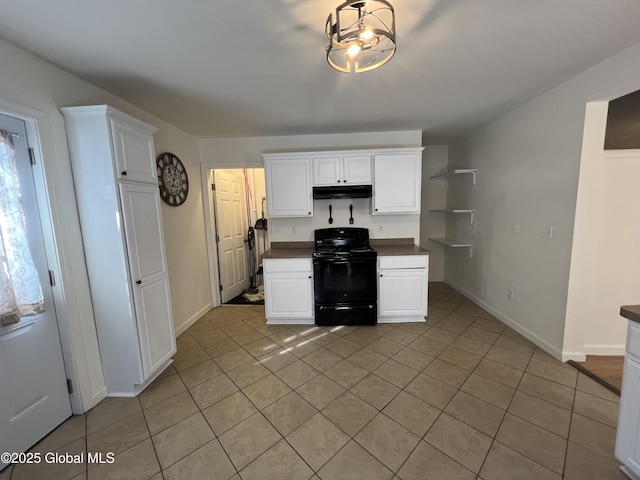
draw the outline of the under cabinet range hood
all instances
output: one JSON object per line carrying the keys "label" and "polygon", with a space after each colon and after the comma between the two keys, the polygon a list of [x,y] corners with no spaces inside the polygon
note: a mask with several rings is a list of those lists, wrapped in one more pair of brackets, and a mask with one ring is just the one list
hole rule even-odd
{"label": "under cabinet range hood", "polygon": [[356,198],[370,198],[372,195],[372,185],[344,185],[340,186],[313,187],[313,199],[333,199]]}

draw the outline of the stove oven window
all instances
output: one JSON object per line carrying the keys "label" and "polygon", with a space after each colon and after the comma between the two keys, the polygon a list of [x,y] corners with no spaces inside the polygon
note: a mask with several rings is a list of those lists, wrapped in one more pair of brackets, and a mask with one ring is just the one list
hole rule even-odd
{"label": "stove oven window", "polygon": [[329,259],[314,261],[314,278],[315,282],[314,289],[316,303],[331,304],[358,302],[375,302],[377,296],[376,285],[376,266],[375,259]]}

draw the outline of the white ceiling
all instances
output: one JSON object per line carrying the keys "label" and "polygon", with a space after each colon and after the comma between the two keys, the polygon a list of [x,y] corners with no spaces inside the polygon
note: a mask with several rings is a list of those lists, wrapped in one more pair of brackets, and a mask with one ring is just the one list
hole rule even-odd
{"label": "white ceiling", "polygon": [[368,73],[349,75],[333,71],[325,61],[323,30],[327,15],[342,0],[0,0],[0,36],[198,137],[264,136],[366,131],[421,130],[435,134],[454,135],[484,123],[640,41],[640,0],[391,0],[396,10],[398,39],[397,54],[386,66]]}

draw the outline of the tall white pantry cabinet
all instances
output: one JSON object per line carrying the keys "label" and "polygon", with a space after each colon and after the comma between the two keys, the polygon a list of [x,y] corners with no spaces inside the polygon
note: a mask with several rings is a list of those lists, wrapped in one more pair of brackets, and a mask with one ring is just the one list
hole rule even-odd
{"label": "tall white pantry cabinet", "polygon": [[95,318],[104,376],[109,396],[136,396],[171,363],[176,347],[162,225],[160,197],[157,178],[153,137],[156,128],[106,105],[62,108],[65,120]]}

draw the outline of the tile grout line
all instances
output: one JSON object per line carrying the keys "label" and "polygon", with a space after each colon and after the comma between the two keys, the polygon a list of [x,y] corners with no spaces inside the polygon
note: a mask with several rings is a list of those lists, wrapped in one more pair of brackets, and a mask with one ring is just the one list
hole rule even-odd
{"label": "tile grout line", "polygon": [[[484,466],[493,446],[496,442],[502,445],[503,444],[496,439],[498,435],[506,417],[509,413],[509,409],[511,405],[521,383],[525,373],[535,353],[535,348],[531,353],[528,360],[527,364],[524,369],[516,387],[514,388],[514,392],[510,399],[509,403],[505,409],[504,414],[497,429],[495,434],[492,438],[492,440],[486,455],[479,470],[477,475],[479,476],[481,471]],[[534,462],[534,460],[519,452],[517,453]],[[508,449],[509,447],[505,445]],[[563,469],[564,471],[564,464]]]}
{"label": "tile grout line", "polygon": [[[370,404],[369,401],[365,400],[360,397],[356,395],[356,397],[374,408],[376,412],[374,416],[370,419],[356,432],[352,435],[345,432],[331,419],[327,417],[324,413],[324,411],[335,399],[330,402],[321,409],[317,409],[316,407],[312,405],[315,413],[312,415],[316,415],[319,413],[325,418],[329,420],[335,426],[346,434],[348,439],[346,443],[326,461],[323,465],[319,467],[317,471],[310,467],[307,461],[299,454],[298,455],[305,464],[315,473],[325,466],[327,463],[331,462],[336,455],[344,449],[346,445],[353,441],[363,449],[368,452],[376,458],[378,458],[373,454],[365,447],[358,442],[355,437],[381,414],[385,415],[385,417],[390,418],[391,421],[397,423],[405,429],[407,428],[392,418],[386,413],[383,410],[392,402],[403,392],[414,397],[419,400],[424,402],[426,401],[414,395],[406,390],[407,386],[411,384],[418,376],[423,375],[441,382],[443,381],[424,372],[436,359],[449,365],[452,365],[459,368],[463,368],[458,365],[447,360],[440,358],[443,352],[450,348],[460,348],[452,344],[456,341],[461,337],[467,338],[476,342],[486,343],[489,347],[483,355],[478,355],[480,361],[476,364],[472,370],[468,370],[464,368],[466,375],[465,379],[459,386],[455,387],[455,392],[447,402],[442,409],[439,409],[438,415],[435,419],[430,426],[422,436],[418,436],[418,441],[416,445],[409,453],[397,469],[393,470],[385,464],[383,464],[386,468],[393,472],[396,475],[401,470],[408,460],[418,447],[422,441],[426,441],[425,439],[426,437],[433,427],[433,426],[442,416],[442,415],[454,399],[461,391],[462,386],[466,383],[469,378],[476,373],[478,367],[481,361],[486,359],[489,360],[487,356],[492,349],[497,346],[496,344],[500,338],[511,338],[515,341],[519,341],[518,337],[516,337],[503,333],[509,330],[503,328],[501,332],[495,332],[489,329],[484,328],[475,324],[481,319],[487,317],[482,317],[482,312],[478,315],[473,316],[473,322],[466,324],[465,329],[458,333],[454,332],[450,332],[456,335],[455,339],[451,342],[447,344],[442,343],[446,347],[436,355],[430,355],[416,348],[410,346],[410,344],[421,337],[429,338],[428,334],[431,329],[437,326],[453,313],[458,313],[461,315],[472,316],[459,310],[460,306],[468,305],[466,304],[469,303],[473,305],[472,302],[467,302],[459,304],[452,310],[447,311],[447,313],[434,324],[425,323],[426,328],[424,332],[417,334],[415,332],[415,330],[403,329],[400,325],[398,326],[395,325],[390,329],[381,334],[375,333],[377,338],[363,345],[363,344],[356,342],[349,338],[349,335],[359,331],[355,329],[351,332],[346,333],[341,335],[335,334],[337,337],[332,339],[330,342],[321,344],[315,344],[319,347],[313,351],[305,355],[301,356],[296,355],[291,352],[296,347],[290,345],[296,342],[290,342],[284,345],[278,344],[280,343],[274,341],[272,338],[245,321],[245,319],[238,319],[245,324],[250,331],[260,334],[261,338],[241,345],[235,341],[233,337],[225,332],[224,327],[231,324],[234,321],[230,318],[233,314],[226,315],[222,318],[227,320],[222,324],[215,324],[212,319],[207,319],[207,322],[211,325],[213,329],[216,329],[220,332],[226,336],[220,339],[227,338],[232,340],[239,347],[233,350],[241,349],[252,358],[246,362],[231,369],[227,372],[225,371],[219,366],[214,357],[205,350],[206,347],[200,344],[197,339],[198,336],[208,333],[207,331],[198,332],[198,335],[193,335],[190,333],[187,334],[196,341],[195,342],[201,350],[203,350],[206,355],[221,371],[220,375],[224,374],[229,381],[237,388],[237,392],[241,392],[242,394],[256,410],[256,413],[260,413],[263,418],[273,427],[278,434],[280,438],[272,445],[262,452],[255,458],[249,463],[242,468],[245,468],[260,458],[268,452],[273,446],[277,444],[282,440],[284,440],[290,448],[297,452],[295,448],[288,442],[286,436],[282,435],[275,425],[266,416],[262,411],[280,400],[283,396],[266,406],[262,409],[260,409],[245,395],[243,388],[240,388],[238,384],[229,376],[229,372],[230,372],[247,364],[250,362],[256,361],[264,366],[259,358],[255,355],[251,353],[245,348],[246,346],[264,339],[267,339],[277,345],[280,350],[285,351],[294,356],[296,358],[289,364],[281,367],[276,370],[272,370],[268,368],[269,372],[268,375],[272,375],[278,379],[279,381],[283,382],[282,378],[279,377],[278,372],[282,370],[288,366],[293,364],[299,361],[313,369],[317,370],[312,364],[307,362],[309,361],[304,358],[321,349],[322,349],[336,355],[339,357],[333,365],[319,372],[319,375],[322,375],[331,381],[335,383],[345,390],[337,398],[346,393],[350,393],[353,395],[355,395],[351,390],[352,388],[366,378],[372,376],[383,381],[395,386],[398,390],[384,405],[381,409],[379,409]],[[407,349],[408,348],[429,356],[433,358],[427,365],[419,369],[415,369],[418,373],[405,385],[401,387],[392,383],[380,376],[380,374],[376,372],[379,368],[386,364],[391,360],[394,360],[394,358],[398,353]],[[349,361],[349,358],[356,353],[361,351],[366,349],[384,357],[384,361],[382,363],[372,370],[368,370],[365,376],[357,382],[349,387],[350,388],[345,387],[330,377],[326,372],[332,368],[337,364],[343,361]],[[474,475],[479,476],[481,471],[484,466],[488,457],[488,454],[493,446],[496,442],[502,444],[496,439],[501,427],[504,423],[506,416],[513,401],[517,392],[522,392],[520,393],[526,394],[526,392],[519,390],[519,389],[522,384],[525,375],[528,374],[546,381],[551,382],[558,385],[567,386],[563,384],[550,379],[545,377],[538,376],[537,374],[528,372],[527,370],[531,364],[534,359],[542,361],[546,361],[545,359],[536,357],[536,351],[540,348],[535,346],[529,355],[527,363],[523,370],[521,370],[520,379],[519,377],[518,383],[515,388],[511,387],[514,392],[509,401],[509,403],[504,410],[502,414],[502,417],[496,430],[495,434],[491,436],[491,443],[489,447],[477,474]],[[191,399],[196,405],[198,412],[204,417],[207,422],[208,426],[213,433],[214,437],[221,445],[228,459],[233,466],[237,474],[239,475],[239,470],[235,466],[231,460],[228,453],[219,441],[219,436],[214,432],[213,428],[207,419],[204,415],[203,409],[198,404],[192,394],[191,389],[196,387],[213,379],[206,380],[196,385],[192,385],[191,388],[186,387],[182,378],[181,372],[176,369],[174,374],[178,374],[178,378],[182,382]],[[380,339],[385,339],[392,342],[396,343],[403,348],[389,356],[373,349],[370,345]],[[344,357],[329,348],[329,346],[337,342],[339,342],[344,339],[350,341],[357,344],[359,348],[348,355],[349,356]],[[472,327],[486,331],[492,333],[497,334],[497,336],[491,343],[472,337],[474,336],[465,335],[465,333],[469,333],[469,331]],[[407,345],[387,337],[387,334],[394,331],[400,331],[409,333],[418,335]],[[157,454],[153,440],[147,420],[146,409],[141,408],[142,413],[145,420],[145,424],[154,448],[154,453],[156,454],[156,458],[160,467],[162,476],[164,477],[164,471],[161,466]],[[578,378],[577,377],[573,387],[568,387],[573,389],[573,395],[571,407],[570,412],[570,429],[571,427],[571,421],[573,417],[576,399],[577,389],[577,382]],[[301,339],[305,339],[309,342],[313,342],[313,338],[311,338],[313,334],[303,335],[302,332],[284,327],[281,331],[287,330],[291,330],[291,335],[295,335]],[[565,439],[565,454],[563,464],[563,475],[566,469],[566,463],[568,454],[568,450],[569,438],[570,430]],[[301,395],[296,391],[300,388],[313,380],[313,379],[318,377],[317,376],[307,380],[302,384],[295,389],[290,387],[286,382],[284,382],[287,387],[290,391],[287,395],[290,393],[294,392],[298,395]],[[85,437],[84,441],[85,447],[86,452],[88,448],[88,425],[87,420],[85,417],[84,427]],[[150,407],[161,404],[163,402],[169,400],[174,397],[183,393],[184,392],[180,392],[154,404],[150,405]],[[548,470],[552,471],[547,467],[523,454],[515,450],[519,454],[531,461],[543,467]],[[538,400],[551,405],[558,406],[543,398],[533,395],[527,394]],[[462,423],[470,428],[477,430],[476,428],[469,424],[464,420],[457,419],[457,417],[453,417]],[[512,352],[521,354],[522,352],[517,350],[502,346],[499,347]],[[586,418],[595,422],[608,426],[609,428],[613,428],[608,425],[603,423],[598,420],[587,417]],[[477,397],[471,393],[466,393],[479,401],[487,402],[481,398]],[[479,376],[485,379],[490,380],[495,382],[496,380],[478,373]],[[446,456],[459,465],[461,465],[458,461],[446,454],[447,453],[441,452]],[[459,349],[466,353],[472,355],[477,355],[477,354],[464,349]],[[237,331],[233,334],[237,336],[242,335],[242,331],[247,330],[243,328],[241,331]],[[263,379],[261,378],[243,387],[246,388]],[[193,452],[191,452],[186,455],[180,459],[176,460],[172,465],[182,460]],[[201,364],[208,360],[204,360],[187,368],[191,368]],[[15,472],[15,469],[14,468],[8,478],[12,479]],[[498,361],[497,363],[502,366],[508,367],[510,366]],[[548,432],[550,431],[535,424],[531,424]],[[85,474],[89,475],[88,474],[88,464],[85,465]],[[217,403],[229,397],[228,395],[222,399],[217,400],[216,404]],[[410,368],[414,368],[400,362],[398,362],[402,365]],[[239,424],[239,423],[227,429],[227,431],[233,428]],[[446,385],[451,386],[448,382],[442,382]],[[443,295],[440,299],[444,299],[447,295]],[[274,332],[271,336],[275,336],[278,332]],[[521,419],[528,423],[532,423],[525,419]],[[99,431],[110,426],[108,425],[99,430]],[[174,425],[172,425],[161,430],[163,431],[167,428],[169,428]],[[294,429],[291,433],[301,426],[300,424],[296,429]],[[456,320],[450,319],[448,320],[452,322]],[[441,327],[439,327],[443,330],[449,331]],[[553,432],[549,432],[555,435],[558,435]],[[486,402],[490,405],[493,403]],[[440,451],[437,447],[431,447],[435,448]],[[497,382],[502,385],[502,382]],[[440,300],[444,302],[447,300]],[[428,401],[427,404],[431,405]],[[487,320],[491,320],[489,317]],[[484,432],[480,432],[485,435]],[[521,418],[516,415],[514,416]],[[209,408],[210,406],[205,407]],[[306,399],[302,398],[306,401]],[[132,446],[128,448],[132,448]]]}

